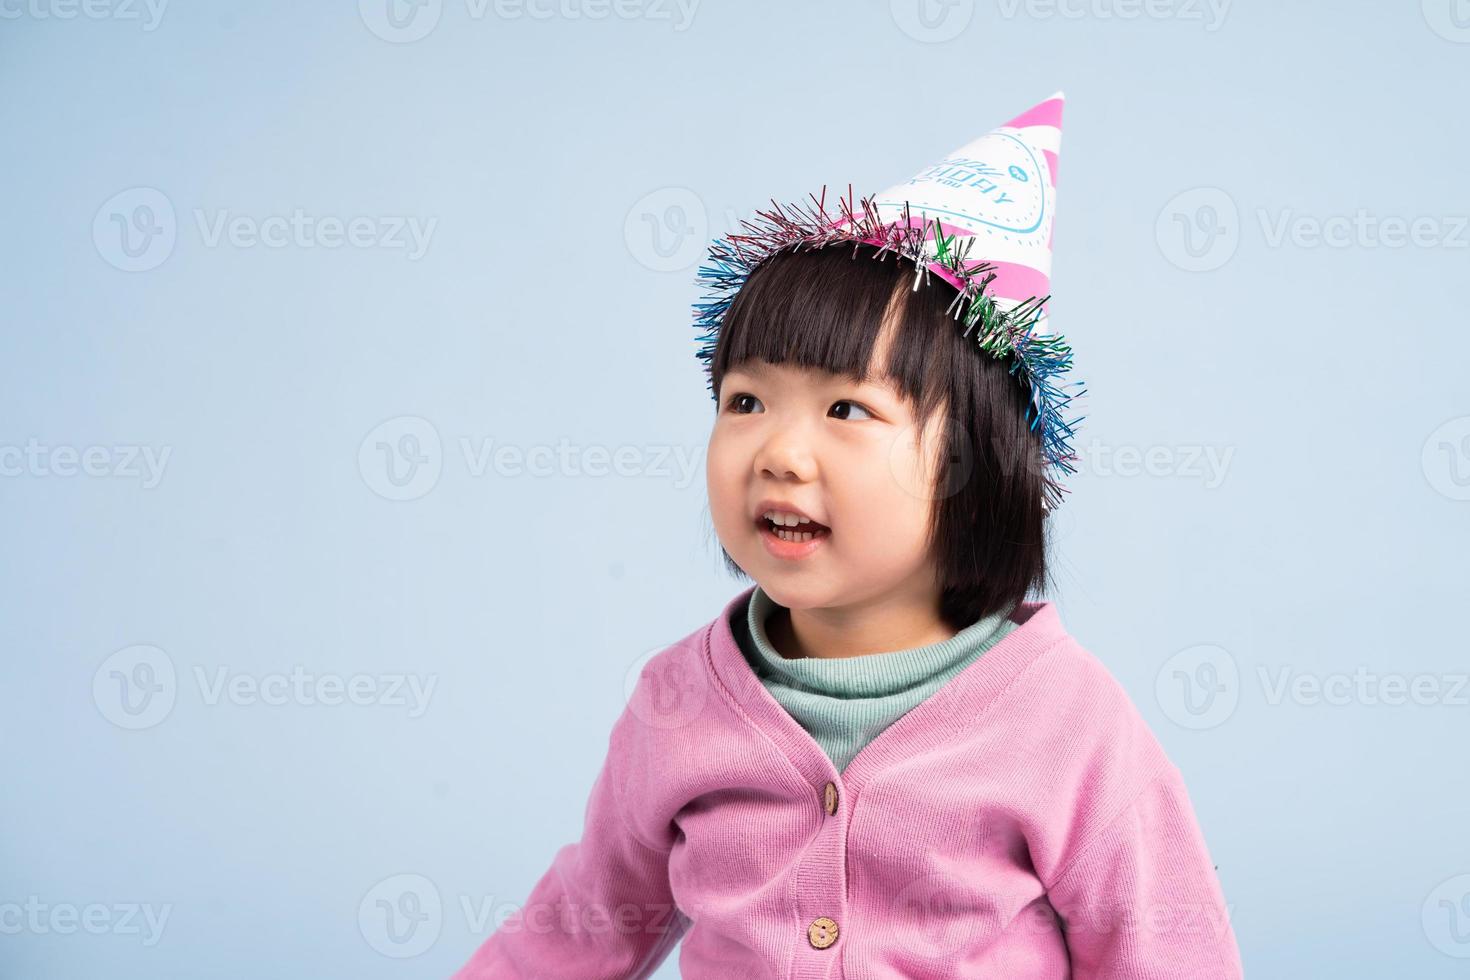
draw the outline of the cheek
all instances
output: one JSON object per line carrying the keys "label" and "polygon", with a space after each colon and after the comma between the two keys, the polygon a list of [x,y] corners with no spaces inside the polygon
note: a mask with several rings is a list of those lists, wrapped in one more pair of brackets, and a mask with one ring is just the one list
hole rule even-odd
{"label": "cheek", "polygon": [[706,486],[712,517],[717,529],[742,515],[746,504],[745,497],[746,486],[742,477],[747,469],[736,448],[728,439],[722,439],[717,432],[710,437],[706,452]]}
{"label": "cheek", "polygon": [[911,450],[900,444],[893,446],[891,455],[886,447],[850,469],[850,478],[842,481],[840,496],[835,502],[836,511],[843,516],[843,524],[861,532],[861,539],[871,541],[877,550],[902,548],[911,541],[917,548],[928,534],[929,501],[922,495],[925,475]]}
{"label": "cheek", "polygon": [[891,485],[891,493],[902,498],[908,509],[920,514],[925,520],[935,503],[935,496],[939,491],[937,480],[941,467],[941,454],[945,448],[941,433],[931,432],[928,436],[929,441],[922,445],[913,440],[914,432],[910,430],[890,447],[885,470]]}
{"label": "cheek", "polygon": [[927,503],[904,492],[889,481],[880,485],[874,485],[866,492],[842,507],[843,527],[859,531],[861,540],[870,541],[877,551],[905,551],[910,544],[919,547],[927,533],[928,516]]}

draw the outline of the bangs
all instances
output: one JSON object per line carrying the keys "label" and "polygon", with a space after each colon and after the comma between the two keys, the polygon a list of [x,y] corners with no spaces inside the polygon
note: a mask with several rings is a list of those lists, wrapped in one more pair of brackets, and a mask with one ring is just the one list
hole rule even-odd
{"label": "bangs", "polygon": [[[888,383],[914,406],[917,419],[925,420],[946,400],[958,347],[954,322],[945,311],[958,293],[937,277],[913,291],[915,265],[891,252],[879,256],[877,247],[847,243],[817,249],[789,250],[772,256],[752,271],[724,316],[719,344],[711,363],[711,377],[717,393],[726,372],[752,360],[821,371],[859,383]],[[891,334],[886,340],[886,363],[871,363],[886,325]]]}

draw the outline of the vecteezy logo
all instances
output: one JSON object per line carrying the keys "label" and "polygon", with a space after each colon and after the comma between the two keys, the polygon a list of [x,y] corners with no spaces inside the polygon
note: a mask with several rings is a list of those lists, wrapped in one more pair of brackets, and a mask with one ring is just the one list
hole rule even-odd
{"label": "vecteezy logo", "polygon": [[442,0],[358,0],[359,14],[366,27],[376,36],[391,43],[409,43],[420,40],[434,30],[438,23],[442,12]]}
{"label": "vecteezy logo", "polygon": [[663,656],[656,667],[649,665],[654,658],[669,649],[669,645],[654,647],[636,659],[624,675],[624,693],[629,709],[635,717],[652,728],[671,729],[684,726],[701,715],[709,694],[706,673],[700,666],[701,649],[699,641],[700,633],[694,633],[675,643],[676,652]]}
{"label": "vecteezy logo", "polygon": [[1423,16],[1429,27],[1440,36],[1455,43],[1470,43],[1470,0],[1422,0],[1421,5]]}
{"label": "vecteezy logo", "polygon": [[890,915],[899,925],[898,938],[905,951],[933,960],[953,957],[973,942],[977,921],[981,918],[976,912],[987,904],[978,897],[973,886],[943,874],[935,873],[913,880],[894,895],[890,905]]}
{"label": "vecteezy logo", "polygon": [[1448,420],[1432,432],[1424,444],[1421,455],[1421,466],[1427,480],[1433,489],[1449,499],[1462,501],[1470,500],[1470,415]]}
{"label": "vecteezy logo", "polygon": [[441,442],[436,428],[427,419],[411,416],[401,416],[382,423],[369,432],[360,445],[358,459],[360,475],[368,487],[384,499],[399,501],[416,499],[428,494],[436,485],[442,472],[443,456]]}
{"label": "vecteezy logo", "polygon": [[367,892],[360,903],[358,914],[360,932],[369,945],[380,954],[393,958],[408,958],[420,955],[432,947],[439,937],[442,927],[442,903],[440,893],[432,881],[419,874],[397,874],[380,881]]}
{"label": "vecteezy logo", "polygon": [[103,717],[122,728],[135,730],[149,728],[162,722],[173,709],[177,695],[176,672],[171,658],[160,648],[149,645],[134,645],[113,653],[98,668],[93,679],[93,700]]}
{"label": "vecteezy logo", "polygon": [[1161,252],[1172,264],[1186,271],[1209,271],[1220,268],[1233,257],[1239,242],[1240,230],[1238,211],[1232,198],[1223,190],[1213,187],[1201,187],[1182,192],[1165,204],[1156,221],[1156,239]]}
{"label": "vecteezy logo", "polygon": [[1422,925],[1426,936],[1436,949],[1448,956],[1456,958],[1470,958],[1470,874],[1461,874],[1442,882],[1428,895],[1421,909]]}
{"label": "vecteezy logo", "polygon": [[157,189],[149,187],[135,187],[120,192],[103,203],[94,216],[92,235],[94,244],[100,256],[115,268],[129,272],[147,271],[163,263],[172,253],[177,238],[177,226],[173,205],[167,196]]}
{"label": "vecteezy logo", "polygon": [[708,222],[705,204],[693,190],[682,187],[667,187],[649,193],[633,204],[625,218],[625,243],[631,255],[644,267],[657,272],[676,271],[689,268],[700,258],[706,245]]}
{"label": "vecteezy logo", "polygon": [[1232,655],[1220,646],[1202,644],[1181,650],[1168,659],[1156,675],[1156,699],[1166,715],[1181,727],[1198,730],[1212,728],[1221,724],[1232,715],[1238,703],[1240,688],[1238,667]]}
{"label": "vecteezy logo", "polygon": [[923,43],[941,43],[957,37],[969,25],[974,13],[974,0],[890,0],[890,13],[896,25],[910,37]]}
{"label": "vecteezy logo", "polygon": [[933,425],[937,436],[931,434],[931,438],[947,439],[949,433],[959,433],[955,441],[955,451],[941,458],[936,473],[918,463],[921,457],[917,450],[922,443],[923,432],[919,426],[911,423],[900,428],[889,446],[887,463],[892,480],[908,495],[919,500],[945,501],[967,485],[975,467],[974,441],[960,420],[949,417],[943,419],[931,418],[927,424]]}

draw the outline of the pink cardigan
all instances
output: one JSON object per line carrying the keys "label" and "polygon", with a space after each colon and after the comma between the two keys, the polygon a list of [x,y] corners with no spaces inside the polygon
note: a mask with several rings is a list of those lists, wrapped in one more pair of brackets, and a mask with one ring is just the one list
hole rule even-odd
{"label": "pink cardigan", "polygon": [[685,980],[776,978],[1190,978],[1239,978],[1243,972],[1228,910],[1181,777],[1116,679],[1063,628],[1053,603],[1022,603],[1011,616],[1020,626],[874,739],[839,773],[817,743],[782,709],[747,666],[727,619],[749,601],[752,586],[734,598],[717,618],[652,657],[611,732],[606,760],[589,796],[581,840],[561,847],[528,898],[476,951],[454,980],[605,980],[648,977],[680,939],[679,966]]}

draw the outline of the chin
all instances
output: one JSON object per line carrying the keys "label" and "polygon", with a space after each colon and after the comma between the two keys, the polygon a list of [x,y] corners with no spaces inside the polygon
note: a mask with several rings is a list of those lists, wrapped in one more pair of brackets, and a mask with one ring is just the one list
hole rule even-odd
{"label": "chin", "polygon": [[755,577],[762,590],[779,605],[791,609],[806,609],[819,608],[832,605],[833,597],[841,592],[839,583],[830,581],[795,581],[796,576],[774,576]]}

